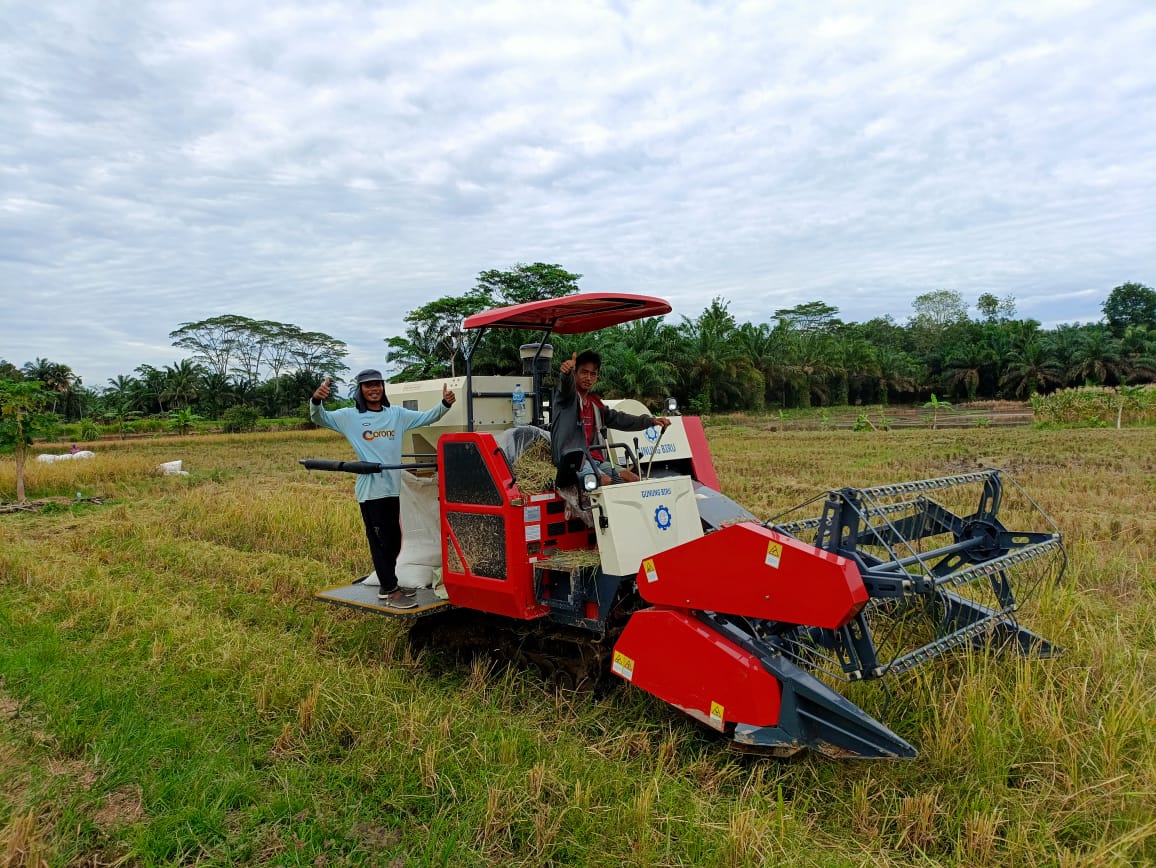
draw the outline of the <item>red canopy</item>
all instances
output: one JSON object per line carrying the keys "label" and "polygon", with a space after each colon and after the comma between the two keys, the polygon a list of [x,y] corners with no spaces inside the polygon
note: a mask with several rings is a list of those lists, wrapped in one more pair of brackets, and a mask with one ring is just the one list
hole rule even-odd
{"label": "red canopy", "polygon": [[672,310],[670,303],[658,298],[639,295],[616,293],[582,293],[573,295],[492,309],[467,317],[463,324],[464,329],[488,327],[533,330],[551,329],[555,334],[580,334],[594,331],[645,317],[664,315]]}

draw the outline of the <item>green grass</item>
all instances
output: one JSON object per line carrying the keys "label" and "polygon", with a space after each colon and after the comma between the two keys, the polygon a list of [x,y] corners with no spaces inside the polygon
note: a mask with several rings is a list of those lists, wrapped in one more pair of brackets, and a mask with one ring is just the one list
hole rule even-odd
{"label": "green grass", "polygon": [[[764,432],[733,424],[708,431],[723,489],[765,518],[829,488],[931,476],[987,465],[1006,466],[1064,530],[1072,565],[1063,583],[1042,593],[1025,617],[1027,626],[1066,648],[1064,657],[1040,661],[971,653],[941,659],[857,698],[921,751],[913,762],[848,762],[807,755],[788,761],[742,757],[665,705],[625,686],[600,700],[556,693],[530,674],[453,664],[435,654],[411,655],[398,624],[313,601],[311,593],[366,571],[364,543],[348,477],[305,473],[295,462],[300,457],[347,457],[344,442],[325,431],[109,444],[91,461],[29,466],[29,497],[104,496],[106,505],[66,505],[50,513],[0,515],[0,865],[508,865],[723,865],[1138,864],[1156,861],[1156,541],[1152,479],[1156,477],[1156,431],[1042,431]],[[157,463],[183,459],[189,477],[156,476]],[[0,461],[0,499],[11,497],[13,468]]]}

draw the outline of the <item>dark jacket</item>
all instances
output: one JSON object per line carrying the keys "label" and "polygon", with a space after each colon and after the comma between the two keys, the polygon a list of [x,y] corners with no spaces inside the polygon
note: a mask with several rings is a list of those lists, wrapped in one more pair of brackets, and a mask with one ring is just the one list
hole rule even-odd
{"label": "dark jacket", "polygon": [[[552,461],[559,471],[559,485],[568,485],[579,462],[567,461],[567,456],[584,455],[587,448],[573,372],[561,375],[551,406],[551,443]],[[589,396],[594,400],[595,423],[603,441],[605,438],[605,428],[623,431],[642,431],[655,424],[655,417],[629,414],[606,407],[594,396]]]}

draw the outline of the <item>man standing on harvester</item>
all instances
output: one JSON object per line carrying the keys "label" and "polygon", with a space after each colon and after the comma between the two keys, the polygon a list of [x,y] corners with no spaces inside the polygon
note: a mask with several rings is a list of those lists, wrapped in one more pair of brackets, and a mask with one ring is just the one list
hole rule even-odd
{"label": "man standing on harvester", "polygon": [[[310,419],[316,424],[343,434],[352,446],[359,460],[393,466],[401,465],[403,435],[405,431],[430,425],[444,416],[456,401],[455,393],[443,385],[442,401],[435,407],[423,412],[391,406],[385,394],[382,374],[376,369],[366,369],[356,375],[355,407],[327,411],[322,402],[330,396],[330,378],[326,378],[313,394],[310,405]],[[375,474],[358,474],[355,485],[355,494],[359,503],[372,559],[380,585],[378,598],[394,609],[411,609],[417,606],[413,590],[399,588],[395,568],[401,545],[401,532],[399,498],[400,470],[385,470]]]}
{"label": "man standing on harvester", "polygon": [[[559,369],[560,377],[552,408],[551,441],[553,464],[565,474],[572,470],[580,476],[595,470],[599,473],[601,484],[638,481],[638,476],[628,469],[618,467],[600,446],[604,441],[606,427],[621,431],[642,431],[655,425],[664,429],[671,423],[668,418],[627,414],[608,408],[592,390],[600,374],[601,358],[597,352],[587,350],[562,362]],[[591,469],[588,460],[575,461],[575,457],[587,451],[597,466]]]}

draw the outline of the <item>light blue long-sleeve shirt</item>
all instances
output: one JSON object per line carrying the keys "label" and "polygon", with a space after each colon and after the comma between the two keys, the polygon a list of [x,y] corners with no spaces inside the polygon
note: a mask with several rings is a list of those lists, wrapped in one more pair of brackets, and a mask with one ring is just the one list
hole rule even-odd
{"label": "light blue long-sleeve shirt", "polygon": [[[361,413],[353,406],[328,412],[323,405],[310,403],[310,417],[316,424],[343,434],[351,444],[359,460],[390,465],[401,464],[403,435],[405,431],[426,426],[442,418],[451,409],[440,401],[433,409],[422,412],[391,406],[375,412],[371,410]],[[355,496],[359,502],[381,498],[399,496],[400,470],[388,470],[373,474],[358,474],[355,483]]]}

